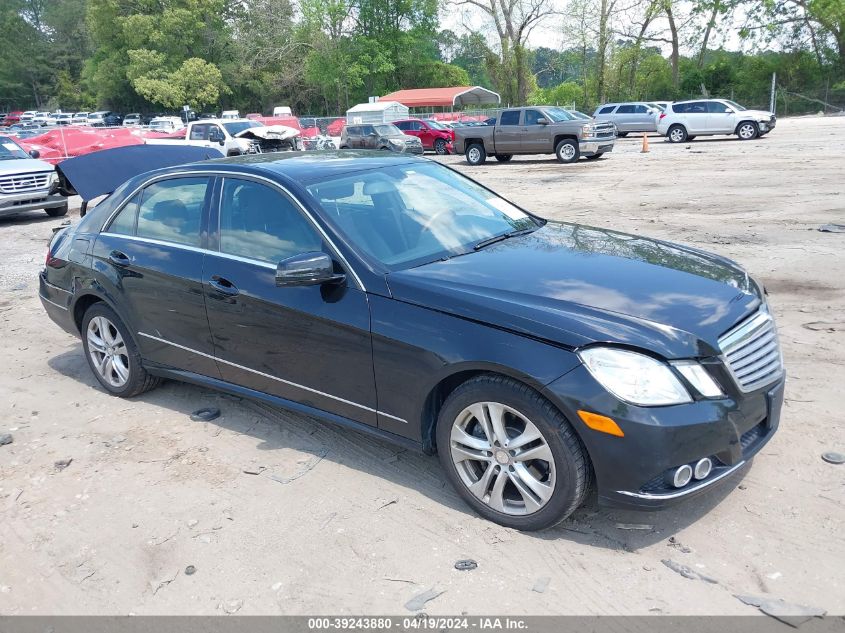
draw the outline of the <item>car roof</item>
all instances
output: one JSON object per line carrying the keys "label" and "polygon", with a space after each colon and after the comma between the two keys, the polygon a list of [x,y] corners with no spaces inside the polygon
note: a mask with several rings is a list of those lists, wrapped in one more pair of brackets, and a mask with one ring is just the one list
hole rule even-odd
{"label": "car roof", "polygon": [[190,166],[193,171],[218,170],[222,167],[236,167],[231,171],[240,171],[246,174],[262,172],[283,177],[297,183],[304,184],[330,177],[358,171],[367,171],[402,164],[431,162],[427,159],[405,154],[372,150],[339,150],[315,152],[288,152],[245,155],[205,161]]}

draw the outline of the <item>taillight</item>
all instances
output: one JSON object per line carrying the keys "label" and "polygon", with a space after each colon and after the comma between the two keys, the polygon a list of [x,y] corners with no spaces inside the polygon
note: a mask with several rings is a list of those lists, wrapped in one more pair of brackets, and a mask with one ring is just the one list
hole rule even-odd
{"label": "taillight", "polygon": [[662,120],[666,115],[666,113],[665,112],[661,112],[658,120]]}
{"label": "taillight", "polygon": [[47,251],[45,262],[45,266],[49,265],[52,259],[52,255],[50,246],[48,246]]}

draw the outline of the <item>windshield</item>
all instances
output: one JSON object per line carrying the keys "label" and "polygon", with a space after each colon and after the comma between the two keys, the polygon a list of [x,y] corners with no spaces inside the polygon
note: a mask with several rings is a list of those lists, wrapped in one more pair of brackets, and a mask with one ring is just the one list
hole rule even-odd
{"label": "windshield", "polygon": [[0,160],[23,159],[29,158],[29,155],[16,143],[10,138],[6,136],[0,136]]}
{"label": "windshield", "polygon": [[425,123],[431,128],[437,130],[444,130],[448,129],[445,126],[438,122],[433,120],[425,120]]}
{"label": "windshield", "polygon": [[724,100],[724,102],[737,111],[745,111],[746,109],[745,107],[740,105],[735,102],[728,100]]}
{"label": "windshield", "polygon": [[575,118],[580,119],[586,119],[591,120],[593,117],[582,112],[573,110],[570,110],[567,112]]}
{"label": "windshield", "polygon": [[381,136],[400,136],[405,134],[398,127],[392,124],[385,124],[383,125],[375,125],[374,128],[377,133]]}
{"label": "windshield", "polygon": [[548,107],[543,110],[549,118],[554,122],[558,122],[572,120],[576,117],[562,108],[554,107]]}
{"label": "windshield", "polygon": [[236,122],[224,123],[223,126],[231,136],[235,136],[239,133],[254,127],[263,127],[262,123],[255,121],[243,121],[241,122]]}
{"label": "windshield", "polygon": [[455,172],[436,163],[413,163],[363,171],[347,176],[327,179],[308,186],[307,191],[323,209],[326,219],[336,225],[337,229],[368,255],[392,270],[407,268],[451,256],[472,252],[475,245],[489,238],[538,227],[540,223],[510,203]]}

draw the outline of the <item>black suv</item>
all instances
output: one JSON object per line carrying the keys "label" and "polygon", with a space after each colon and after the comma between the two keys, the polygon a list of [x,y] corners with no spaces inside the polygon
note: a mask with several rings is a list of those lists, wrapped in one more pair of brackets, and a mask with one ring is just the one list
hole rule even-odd
{"label": "black suv", "polygon": [[340,143],[340,149],[365,149],[386,150],[417,154],[423,154],[424,150],[420,138],[406,135],[396,126],[392,124],[363,124],[359,125],[347,125],[342,131]]}

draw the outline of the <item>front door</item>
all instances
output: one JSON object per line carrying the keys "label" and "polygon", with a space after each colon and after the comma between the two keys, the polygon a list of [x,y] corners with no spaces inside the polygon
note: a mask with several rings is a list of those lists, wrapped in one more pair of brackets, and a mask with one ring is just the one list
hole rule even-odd
{"label": "front door", "polygon": [[214,351],[208,324],[202,288],[203,252],[210,196],[209,177],[169,177],[150,184],[131,199],[98,237],[94,247],[95,268],[103,274],[103,284],[113,285],[118,310],[137,341],[144,359],[161,365],[219,378],[217,366],[212,357]]}
{"label": "front door", "polygon": [[[548,121],[541,110],[531,109],[524,110],[524,122],[521,149],[523,153],[550,153],[553,151],[551,134],[548,128]],[[541,119],[546,120],[546,124],[539,123]]]}
{"label": "front door", "polygon": [[218,212],[212,217],[213,239],[220,253],[206,255],[203,281],[216,357],[224,380],[371,425],[376,425],[376,396],[373,372],[369,309],[366,294],[350,280],[339,286],[276,287],[275,273],[278,262],[297,254],[313,251],[332,252],[313,224],[285,193],[271,185],[247,179],[226,177],[223,181]]}
{"label": "front door", "polygon": [[732,109],[722,102],[714,101],[709,101],[707,104],[707,130],[714,133],[732,134],[736,126],[736,117]]}

